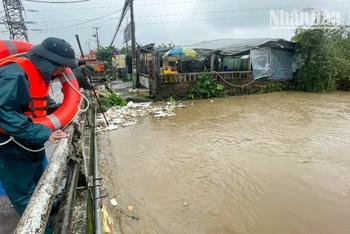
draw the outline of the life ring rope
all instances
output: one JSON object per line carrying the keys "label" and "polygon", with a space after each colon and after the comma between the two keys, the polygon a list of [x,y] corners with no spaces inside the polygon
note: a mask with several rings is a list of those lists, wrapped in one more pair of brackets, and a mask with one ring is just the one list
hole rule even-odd
{"label": "life ring rope", "polygon": [[87,103],[87,107],[83,110],[81,110],[79,104],[78,106],[78,110],[79,110],[74,118],[63,127],[62,129],[66,129],[64,128],[69,125],[78,115],[85,112],[89,109],[90,105],[89,101],[85,96],[84,94],[83,94],[73,86],[69,80],[69,78],[64,74],[66,73],[62,73],[63,76],[68,83],[74,91],[76,91],[79,95],[85,99]]}

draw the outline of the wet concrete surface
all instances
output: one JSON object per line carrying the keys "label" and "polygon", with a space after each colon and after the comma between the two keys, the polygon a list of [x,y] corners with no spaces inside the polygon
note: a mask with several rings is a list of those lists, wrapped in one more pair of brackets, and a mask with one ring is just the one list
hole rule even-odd
{"label": "wet concrete surface", "polygon": [[[137,124],[101,134],[101,154],[100,171],[109,196],[108,201],[114,197],[120,205],[111,208],[111,214],[120,234],[306,234],[348,234],[350,229],[350,199],[350,160],[349,156],[350,134],[350,92],[338,92],[321,94],[290,92],[275,93],[242,97],[231,97],[212,101],[206,100],[194,100],[187,103],[187,108],[176,111],[177,116],[164,119],[160,121],[150,117],[140,118]],[[127,206],[133,206],[133,211],[128,211]],[[129,218],[133,216],[139,219]]]}
{"label": "wet concrete surface", "polygon": [[[0,234],[8,234],[13,233],[19,221],[19,217],[15,211],[11,206],[11,204],[7,197],[0,197]],[[55,82],[52,84],[52,88],[50,92],[50,96],[57,102],[61,102],[63,98],[63,96],[60,90],[61,89],[61,85],[59,82]],[[56,145],[48,143],[47,142],[46,154],[49,160]]]}
{"label": "wet concrete surface", "polygon": [[110,83],[110,87],[113,92],[117,94],[120,94],[127,102],[131,101],[136,103],[143,102],[151,102],[154,100],[147,97],[141,96],[137,93],[131,93],[130,94],[129,89],[132,89],[133,85],[132,81],[123,82],[121,81],[114,81]]}

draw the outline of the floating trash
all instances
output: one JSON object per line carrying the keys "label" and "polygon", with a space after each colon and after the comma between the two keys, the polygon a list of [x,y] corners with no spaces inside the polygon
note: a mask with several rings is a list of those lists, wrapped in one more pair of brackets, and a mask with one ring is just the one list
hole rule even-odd
{"label": "floating trash", "polygon": [[127,209],[131,212],[133,210],[133,206],[128,206]]}
{"label": "floating trash", "polygon": [[114,125],[109,125],[107,128],[108,131],[110,131],[114,130],[118,128],[118,126]]}
{"label": "floating trash", "polygon": [[139,91],[139,89],[129,89],[128,92],[131,93],[138,93]]}
{"label": "floating trash", "polygon": [[126,122],[120,125],[123,127],[126,127],[131,126],[137,123],[136,122],[136,121],[131,122],[132,121]]}
{"label": "floating trash", "polygon": [[111,203],[114,207],[118,205],[118,203],[116,199],[114,198],[110,200]]}
{"label": "floating trash", "polygon": [[179,103],[177,106],[177,108],[186,108],[186,107],[183,103]]}
{"label": "floating trash", "polygon": [[118,129],[118,126],[125,127],[131,126],[137,124],[137,118],[141,117],[152,116],[158,120],[173,116],[177,116],[174,111],[177,108],[185,108],[186,106],[182,103],[169,103],[171,102],[166,103],[162,106],[152,106],[152,102],[135,103],[131,101],[124,107],[118,107],[116,106],[109,109],[104,113],[110,126],[108,127],[102,113],[98,113],[96,122],[97,126],[97,132],[106,131],[110,131]]}

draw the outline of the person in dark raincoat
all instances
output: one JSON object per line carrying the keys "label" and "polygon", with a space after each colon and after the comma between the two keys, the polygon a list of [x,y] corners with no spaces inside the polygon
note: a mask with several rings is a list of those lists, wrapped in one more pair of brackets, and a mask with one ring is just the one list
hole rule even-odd
{"label": "person in dark raincoat", "polygon": [[94,90],[94,86],[88,82],[88,76],[93,74],[94,73],[94,69],[93,66],[89,65],[82,65],[82,66],[73,70],[73,72],[78,82],[80,88],[82,88],[88,90]]}
{"label": "person in dark raincoat", "polygon": [[80,59],[78,62],[78,67],[80,67],[84,65],[86,65],[86,63],[85,59]]}
{"label": "person in dark raincoat", "polygon": [[[55,143],[60,139],[69,137],[68,135],[60,130],[54,132],[44,125],[33,123],[30,117],[24,114],[25,109],[29,106],[31,99],[29,92],[29,84],[25,70],[16,63],[12,63],[0,67],[0,127],[6,133],[0,133],[0,179],[8,197],[18,214],[22,215],[44,170],[45,149],[39,152],[31,152],[21,147],[12,141],[4,145],[4,142],[8,141],[11,136],[24,146],[30,149],[40,149],[44,147],[45,142],[49,141]],[[75,54],[73,49],[66,41],[56,38],[48,38],[39,45],[34,46],[29,52],[21,56],[29,60],[41,74],[47,85],[57,76],[65,70],[65,67],[75,67]],[[53,99],[48,98],[48,108],[53,107],[54,110],[59,106]]]}

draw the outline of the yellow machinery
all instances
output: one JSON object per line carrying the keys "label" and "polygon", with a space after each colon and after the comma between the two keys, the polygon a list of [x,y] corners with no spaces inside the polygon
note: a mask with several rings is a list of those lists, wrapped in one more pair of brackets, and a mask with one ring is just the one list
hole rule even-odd
{"label": "yellow machinery", "polygon": [[176,71],[172,70],[171,66],[163,66],[162,69],[162,73],[165,74],[178,74],[178,71]]}
{"label": "yellow machinery", "polygon": [[171,66],[163,66],[162,69],[162,74],[166,75],[167,76],[163,76],[163,82],[167,83],[170,82],[175,82],[176,79],[175,74],[178,74],[178,71],[177,70],[173,70]]}

